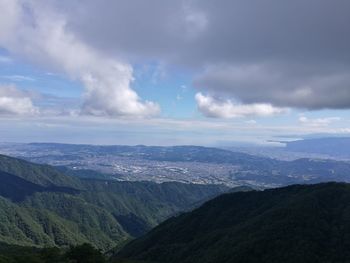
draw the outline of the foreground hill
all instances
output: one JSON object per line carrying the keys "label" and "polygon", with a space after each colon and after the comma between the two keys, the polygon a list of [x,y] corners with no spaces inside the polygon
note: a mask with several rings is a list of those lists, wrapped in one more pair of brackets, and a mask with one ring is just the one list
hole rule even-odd
{"label": "foreground hill", "polygon": [[144,236],[128,244],[117,256],[118,258],[142,260],[149,262],[170,263],[197,263],[218,263],[233,262],[237,263],[270,262],[350,262],[350,185],[343,183],[326,183],[314,185],[297,185],[273,190],[242,192],[222,195],[206,203],[197,209],[166,221]]}
{"label": "foreground hill", "polygon": [[0,156],[0,242],[28,246],[67,246],[88,242],[101,249],[107,250],[124,242],[129,239],[143,234],[170,216],[183,210],[188,209],[230,189],[222,186],[169,183],[158,184],[149,182],[121,182],[105,180],[80,179],[65,175],[51,166],[34,164],[26,161],[5,156]]}

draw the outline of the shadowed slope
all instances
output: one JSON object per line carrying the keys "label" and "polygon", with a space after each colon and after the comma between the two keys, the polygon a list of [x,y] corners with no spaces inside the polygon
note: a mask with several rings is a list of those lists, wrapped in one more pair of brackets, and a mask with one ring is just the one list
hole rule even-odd
{"label": "shadowed slope", "polygon": [[199,208],[193,211],[168,220],[163,223],[146,235],[132,242],[121,251],[118,256],[123,258],[149,260],[153,262],[165,263],[170,262],[207,263],[252,262],[348,262],[350,258],[350,185],[341,183],[327,183],[323,184],[305,186],[299,185],[272,190],[243,192],[222,195],[206,203]]}

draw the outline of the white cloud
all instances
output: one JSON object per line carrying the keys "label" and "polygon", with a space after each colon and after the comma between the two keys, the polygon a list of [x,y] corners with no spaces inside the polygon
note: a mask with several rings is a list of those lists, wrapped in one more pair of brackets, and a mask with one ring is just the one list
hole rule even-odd
{"label": "white cloud", "polygon": [[35,78],[29,76],[19,75],[7,75],[5,76],[1,76],[1,78],[17,82],[26,81],[35,81]]}
{"label": "white cloud", "polygon": [[264,117],[279,114],[286,112],[286,109],[273,107],[272,105],[268,104],[261,103],[247,104],[236,104],[229,100],[219,100],[211,96],[206,96],[201,93],[197,93],[195,97],[199,109],[206,117],[223,118],[233,118],[253,116],[257,116]]}
{"label": "white cloud", "polygon": [[1,56],[0,54],[0,63],[8,63],[12,62],[12,59],[11,58],[6,56]]}
{"label": "white cloud", "polygon": [[0,86],[0,115],[16,115],[25,116],[36,115],[39,113],[39,109],[33,105],[32,99],[29,94],[18,89],[14,86]]}
{"label": "white cloud", "polygon": [[[53,141],[77,143],[116,144],[137,144],[158,145],[195,144],[206,145],[224,141],[230,142],[235,141],[241,141],[263,143],[269,140],[281,140],[281,138],[303,138],[307,135],[314,134],[325,134],[349,136],[350,132],[349,124],[342,127],[314,127],[302,125],[295,125],[292,121],[289,125],[269,124],[262,122],[257,125],[246,123],[244,119],[222,120],[224,119],[174,119],[154,118],[150,119],[128,118],[116,118],[89,116],[78,116],[57,115],[53,116],[34,116],[24,119],[20,117],[2,118],[0,128],[0,136],[3,141],[22,141],[31,142],[39,140],[48,142]],[[7,127],[11,127],[14,132],[9,133]],[[37,133],[40,133],[43,137],[38,138]],[[23,130],[27,132],[23,137]],[[119,134],[123,134],[123,136],[115,136]]]}
{"label": "white cloud", "polygon": [[182,93],[183,93],[187,92],[188,88],[186,85],[181,85],[180,88]]}
{"label": "white cloud", "polygon": [[248,120],[244,123],[248,124],[255,125],[257,124],[257,121],[255,120]]}
{"label": "white cloud", "polygon": [[341,118],[337,117],[316,118],[312,119],[313,118],[308,118],[302,115],[302,116],[299,117],[299,122],[304,125],[314,127],[326,127],[335,122],[341,120]]}
{"label": "white cloud", "polygon": [[63,72],[72,78],[81,81],[86,89],[84,96],[85,102],[81,113],[96,115],[121,116],[147,116],[157,114],[160,106],[152,102],[142,102],[131,86],[133,79],[133,70],[130,65],[122,61],[107,57],[88,45],[67,29],[66,22],[66,17],[44,1],[16,1],[0,0],[0,8],[3,14],[0,18],[0,45],[12,52],[19,54],[31,61],[38,62],[55,70]]}

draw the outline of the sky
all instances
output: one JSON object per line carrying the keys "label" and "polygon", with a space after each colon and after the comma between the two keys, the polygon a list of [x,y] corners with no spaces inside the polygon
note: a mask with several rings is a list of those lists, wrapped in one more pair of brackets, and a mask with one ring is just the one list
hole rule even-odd
{"label": "sky", "polygon": [[58,142],[67,143],[171,145],[188,144],[215,146],[246,144],[272,145],[270,141],[291,140],[315,136],[350,136],[350,2],[346,0],[222,0],[218,1],[208,0],[98,0],[0,0],[0,130],[0,142]]}

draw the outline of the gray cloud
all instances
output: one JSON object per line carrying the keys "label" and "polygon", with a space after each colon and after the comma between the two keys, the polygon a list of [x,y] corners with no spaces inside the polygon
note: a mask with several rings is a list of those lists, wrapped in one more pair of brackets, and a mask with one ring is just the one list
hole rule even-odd
{"label": "gray cloud", "polygon": [[186,51],[205,30],[207,25],[206,14],[194,5],[195,1],[179,0],[181,1],[161,0],[142,1],[134,0],[120,0],[112,1],[104,0],[100,1],[88,0],[78,4],[72,5],[72,1],[57,1],[56,7],[64,12],[68,12],[67,19],[67,28],[89,43],[93,45],[100,50],[130,59],[135,60],[143,59],[170,60],[182,59],[183,55]]}
{"label": "gray cloud", "polygon": [[[132,73],[129,63],[143,63],[148,60],[188,67],[198,73],[193,85],[204,95],[216,101],[224,101],[228,100],[243,104],[268,104],[281,108],[287,107],[304,108],[314,110],[326,108],[335,109],[343,109],[350,108],[350,15],[350,2],[346,0],[298,0],[288,1],[266,0],[221,0],[220,2],[207,0],[184,0],[180,1],[162,0],[139,1],[135,0],[98,1],[88,0],[83,2],[66,0],[54,0],[50,1],[37,1],[57,15],[60,22],[47,25],[36,35],[38,39],[46,39],[47,32],[50,40],[60,40],[59,44],[66,55],[51,49],[44,50],[51,59],[84,83],[87,88],[85,103],[83,109],[86,113],[97,115],[152,115],[158,111],[157,105],[149,102],[141,102],[136,93],[131,89]],[[0,28],[4,36],[12,36],[8,24],[12,25],[17,13],[11,9]],[[123,68],[112,75],[113,63],[106,58],[118,58],[118,67]],[[40,22],[47,23],[56,15],[46,16]],[[40,46],[35,44],[26,48],[31,52]],[[70,58],[77,55],[79,59],[74,64]],[[86,72],[92,72],[93,76],[89,76]]]}
{"label": "gray cloud", "polygon": [[286,107],[305,108],[314,110],[323,108],[344,109],[350,107],[350,71],[341,67],[333,68],[322,68],[317,65],[308,64],[306,65],[280,63],[271,63],[240,65],[228,65],[210,66],[199,76],[195,79],[195,86],[210,93],[223,98],[232,96],[244,103],[270,103],[279,107]]}
{"label": "gray cloud", "polygon": [[[201,91],[207,91],[211,96],[222,97],[239,101],[243,103],[270,103],[279,107],[292,107],[312,109],[332,108],[337,109],[350,107],[350,48],[350,2],[346,0],[297,0],[293,1],[257,0],[224,0],[219,2],[206,0],[200,1],[133,1],[119,0],[117,1],[86,1],[83,6],[78,5],[71,9],[67,26],[79,36],[98,48],[136,60],[155,59],[198,69],[199,75],[193,84]],[[68,1],[59,5],[61,9],[67,10]]]}
{"label": "gray cloud", "polygon": [[71,1],[60,1],[58,5],[62,10],[69,12],[68,27],[89,42],[102,49],[127,53],[131,55],[135,54],[167,58],[174,57],[181,61],[195,64],[240,61],[245,62],[275,58],[281,59],[306,60],[312,59],[343,60],[349,61],[350,57],[348,50],[350,42],[349,16],[350,4],[348,0],[297,0],[293,1],[259,0],[223,0],[218,3],[210,0],[192,1],[151,0],[146,2],[133,0],[99,1],[88,0],[81,4],[72,5]]}

